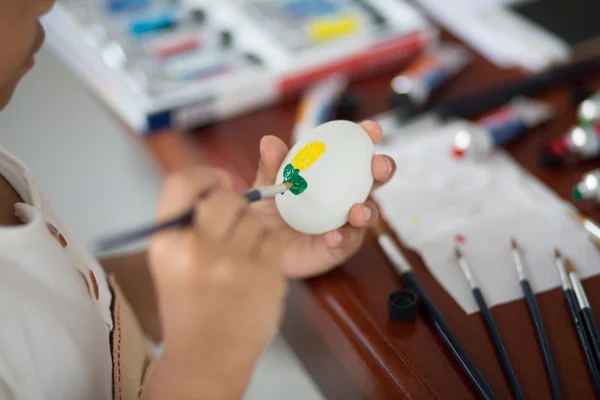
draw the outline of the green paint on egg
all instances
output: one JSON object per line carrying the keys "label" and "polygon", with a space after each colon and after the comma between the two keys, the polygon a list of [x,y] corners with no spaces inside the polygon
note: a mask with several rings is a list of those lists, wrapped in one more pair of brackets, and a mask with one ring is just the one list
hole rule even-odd
{"label": "green paint on egg", "polygon": [[289,191],[295,195],[299,195],[305,191],[307,187],[307,183],[305,179],[299,175],[300,170],[295,168],[292,164],[287,164],[284,169],[283,175],[284,179],[283,183],[288,183],[288,182],[293,184]]}

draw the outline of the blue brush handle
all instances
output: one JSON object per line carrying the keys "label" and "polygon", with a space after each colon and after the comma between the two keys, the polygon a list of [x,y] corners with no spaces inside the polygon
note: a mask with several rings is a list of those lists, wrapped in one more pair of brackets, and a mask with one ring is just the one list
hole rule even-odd
{"label": "blue brush handle", "polygon": [[565,296],[571,316],[587,365],[595,390],[597,396],[600,397],[600,373],[593,355],[593,351],[590,347],[589,342],[586,336],[584,327],[580,317],[576,296],[572,290],[569,289],[564,291]]}
{"label": "blue brush handle", "polygon": [[498,147],[503,146],[509,143],[513,140],[520,136],[523,132],[527,130],[527,126],[520,120],[516,120],[507,124],[495,125],[488,127],[493,140],[495,146]]}
{"label": "blue brush handle", "polygon": [[518,400],[524,400],[525,398],[523,394],[503,343],[498,330],[488,307],[479,288],[472,289],[472,291],[479,308],[481,314],[491,338],[497,355],[501,364],[504,374],[508,381],[513,396]]}
{"label": "blue brush handle", "polygon": [[547,335],[535,296],[528,281],[522,280],[520,284],[528,306],[530,314],[534,323],[536,333],[541,350],[544,364],[548,377],[553,400],[561,400],[562,396],[558,374]]}
{"label": "blue brush handle", "polygon": [[411,272],[408,272],[401,275],[401,279],[405,286],[415,292],[418,296],[420,302],[426,310],[426,315],[430,320],[439,336],[451,353],[463,371],[474,386],[481,398],[487,400],[497,399],[498,398],[492,388],[468,353],[451,330],[432,300]]}
{"label": "blue brush handle", "polygon": [[424,81],[429,93],[433,92],[439,88],[446,82],[450,79],[450,75],[448,72],[441,69],[436,69],[426,74]]}

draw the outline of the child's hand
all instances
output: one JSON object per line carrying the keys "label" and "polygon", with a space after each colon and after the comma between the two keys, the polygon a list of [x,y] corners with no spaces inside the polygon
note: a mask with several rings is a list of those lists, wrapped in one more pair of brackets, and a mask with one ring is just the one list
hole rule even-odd
{"label": "child's hand", "polygon": [[[283,261],[283,267],[287,276],[304,278],[324,273],[346,260],[358,250],[364,240],[365,228],[377,220],[377,210],[374,204],[369,201],[363,204],[357,204],[350,210],[349,223],[337,230],[318,236],[305,235],[295,231],[287,225],[280,216],[274,200],[266,200],[251,206],[262,217],[282,240],[284,256]],[[289,150],[281,139],[271,136],[264,136],[261,141],[260,146],[261,158],[255,186],[269,185],[274,184],[278,170]],[[372,169],[376,187],[386,182],[392,177],[395,171],[395,163],[391,158],[381,155],[373,156]],[[382,140],[382,132],[380,126],[372,121],[366,121],[360,124],[370,136],[375,144]]]}
{"label": "child's hand", "polygon": [[[203,398],[239,398],[251,374],[254,364],[278,329],[282,310],[286,279],[281,268],[282,247],[279,239],[248,206],[241,196],[235,193],[227,175],[212,169],[197,169],[170,178],[166,182],[158,209],[159,221],[176,216],[196,204],[196,220],[192,227],[180,230],[174,229],[155,235],[150,246],[150,263],[156,287],[165,343],[165,354],[158,364],[162,367],[153,373],[153,380],[162,377],[161,384],[150,382],[151,392],[167,381],[177,381],[177,390]],[[179,398],[171,392],[166,398]],[[200,386],[201,391],[193,393]]]}

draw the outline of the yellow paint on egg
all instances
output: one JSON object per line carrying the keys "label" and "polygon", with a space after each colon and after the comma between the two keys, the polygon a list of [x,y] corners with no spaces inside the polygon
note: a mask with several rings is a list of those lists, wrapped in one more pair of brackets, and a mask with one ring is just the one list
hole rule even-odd
{"label": "yellow paint on egg", "polygon": [[316,162],[322,155],[325,151],[326,147],[324,143],[315,141],[307,144],[295,155],[291,162],[292,166],[297,170],[302,171],[306,169]]}

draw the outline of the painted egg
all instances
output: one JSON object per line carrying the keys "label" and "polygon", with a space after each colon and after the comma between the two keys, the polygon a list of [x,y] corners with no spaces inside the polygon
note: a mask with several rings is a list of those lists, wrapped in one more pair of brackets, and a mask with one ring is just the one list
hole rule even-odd
{"label": "painted egg", "polygon": [[367,198],[373,185],[372,169],[371,165],[374,152],[374,146],[370,137],[360,125],[347,121],[331,121],[303,134],[301,139],[289,152],[280,168],[275,183],[291,182],[294,186],[287,192],[276,196],[276,204],[281,216],[289,226],[298,231],[309,234],[321,234],[340,227],[348,221],[349,212],[353,205],[364,202]]}

